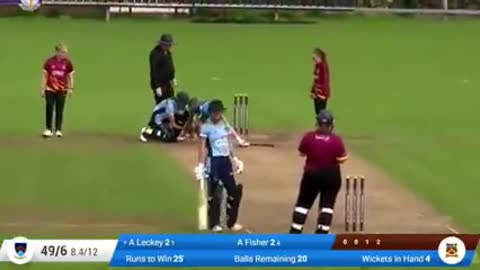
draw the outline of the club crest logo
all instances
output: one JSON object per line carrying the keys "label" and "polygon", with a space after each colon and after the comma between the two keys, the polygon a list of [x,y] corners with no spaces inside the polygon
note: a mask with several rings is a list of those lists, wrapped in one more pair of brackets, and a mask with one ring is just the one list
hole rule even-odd
{"label": "club crest logo", "polygon": [[23,242],[19,243],[14,243],[15,253],[16,251],[15,257],[17,257],[19,259],[23,259],[27,250],[27,243]]}
{"label": "club crest logo", "polygon": [[455,243],[446,243],[446,248],[445,257],[458,257],[458,251],[457,244]]}
{"label": "club crest logo", "polygon": [[19,7],[20,5],[20,8],[26,11],[32,12],[38,9],[41,5],[41,0],[20,0]]}
{"label": "club crest logo", "polygon": [[17,237],[11,240],[7,240],[4,242],[7,246],[7,255],[9,260],[13,263],[19,265],[25,264],[31,261],[33,257],[34,253],[34,247],[31,242],[27,238],[23,237]]}
{"label": "club crest logo", "polygon": [[462,262],[466,255],[466,247],[464,243],[461,239],[457,237],[452,236],[446,238],[442,240],[438,247],[438,255],[442,262],[449,265],[454,265],[458,264]]}

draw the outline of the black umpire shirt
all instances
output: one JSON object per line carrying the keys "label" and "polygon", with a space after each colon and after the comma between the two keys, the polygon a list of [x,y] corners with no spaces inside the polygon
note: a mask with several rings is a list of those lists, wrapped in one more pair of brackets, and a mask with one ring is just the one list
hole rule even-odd
{"label": "black umpire shirt", "polygon": [[171,88],[171,83],[175,76],[175,70],[172,55],[169,50],[163,50],[158,44],[150,53],[149,62],[150,60],[150,82],[152,90],[154,90],[159,87],[167,91]]}

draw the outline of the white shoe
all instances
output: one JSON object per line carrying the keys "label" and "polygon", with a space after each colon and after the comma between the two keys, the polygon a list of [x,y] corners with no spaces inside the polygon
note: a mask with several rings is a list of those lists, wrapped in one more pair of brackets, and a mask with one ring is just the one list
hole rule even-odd
{"label": "white shoe", "polygon": [[242,227],[244,226],[238,223],[236,223],[229,229],[236,232],[242,230],[243,230],[244,227]]}
{"label": "white shoe", "polygon": [[51,130],[47,129],[42,133],[42,136],[47,138],[53,136],[53,132]]}
{"label": "white shoe", "polygon": [[149,141],[148,140],[144,135],[145,131],[146,131],[146,127],[145,127],[141,129],[140,140],[145,143]]}
{"label": "white shoe", "polygon": [[60,138],[63,137],[63,133],[59,130],[58,129],[55,133],[55,136]]}
{"label": "white shoe", "polygon": [[212,232],[216,233],[220,233],[223,232],[223,228],[219,225],[217,225],[212,228]]}

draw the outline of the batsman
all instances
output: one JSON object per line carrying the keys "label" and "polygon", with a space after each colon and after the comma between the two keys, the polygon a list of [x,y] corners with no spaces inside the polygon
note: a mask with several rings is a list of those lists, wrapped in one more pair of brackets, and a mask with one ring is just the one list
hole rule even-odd
{"label": "batsman", "polygon": [[[186,122],[186,126],[191,130],[196,132],[194,133],[199,133],[203,124],[209,119],[211,114],[210,107],[211,103],[222,103],[221,100],[215,99],[208,101],[200,101],[196,98],[191,98],[189,105],[189,118]],[[240,137],[233,127],[229,123],[225,116],[222,113],[222,120],[225,125],[230,129],[230,133],[235,139],[239,147],[247,147],[251,144]]]}
{"label": "batsman", "polygon": [[[225,108],[220,100],[212,100],[209,105],[209,118],[201,125],[199,137],[200,136],[198,156],[198,164],[194,170],[196,177],[198,181],[208,181],[208,228],[214,232],[222,232],[224,227],[220,224],[221,202],[222,196],[218,196],[223,192],[224,187],[227,192],[227,203],[226,207],[227,217],[227,228],[233,231],[243,230],[243,226],[237,222],[239,214],[239,209],[242,196],[243,188],[242,184],[237,184],[234,175],[234,168],[236,173],[241,173],[244,167],[243,162],[236,157],[233,151],[233,145],[230,140],[231,130],[224,120],[223,115]],[[205,179],[206,166],[204,162],[209,161],[209,170],[207,179]]]}

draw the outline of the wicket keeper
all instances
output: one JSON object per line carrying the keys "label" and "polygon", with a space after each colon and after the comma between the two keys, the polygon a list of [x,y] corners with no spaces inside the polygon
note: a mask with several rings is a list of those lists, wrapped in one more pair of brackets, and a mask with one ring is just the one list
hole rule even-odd
{"label": "wicket keeper", "polygon": [[[243,226],[237,223],[239,212],[240,203],[243,191],[243,185],[237,184],[234,175],[234,165],[235,167],[235,172],[239,173],[243,171],[243,162],[238,159],[234,154],[232,145],[229,139],[231,131],[223,120],[223,115],[225,108],[220,100],[214,100],[210,102],[209,111],[210,116],[201,127],[198,157],[198,164],[194,170],[198,181],[208,181],[209,204],[208,211],[210,229],[214,232],[222,232],[223,228],[220,223],[220,211],[221,197],[217,196],[219,188],[223,190],[224,187],[227,192],[227,203],[226,208],[227,214],[227,227],[234,232],[243,229]],[[210,163],[209,179],[204,179],[205,166],[205,162],[207,158],[207,152],[209,153]]]}
{"label": "wicket keeper", "polygon": [[[55,137],[63,137],[62,128],[63,122],[64,108],[67,95],[73,93],[74,77],[74,66],[68,56],[68,48],[63,44],[59,44],[55,46],[55,55],[46,60],[43,66],[43,73],[40,93],[42,98],[45,98],[45,120],[46,128],[42,135],[47,138],[51,137],[54,135],[53,131],[55,131]],[[55,114],[55,129],[53,129],[53,117]]]}
{"label": "wicket keeper", "polygon": [[316,130],[306,133],[300,143],[298,149],[302,157],[306,157],[303,176],[301,182],[298,196],[292,217],[293,220],[290,229],[290,233],[295,234],[301,234],[308,214],[317,196],[320,194],[319,205],[319,214],[317,218],[317,227],[314,233],[321,234],[328,234],[332,223],[334,208],[338,192],[341,186],[341,175],[340,164],[347,160],[348,156],[341,137],[333,133],[334,124],[333,126],[334,119],[330,112],[323,110],[317,115],[317,126]]}
{"label": "wicket keeper", "polygon": [[156,105],[152,113],[147,127],[142,128],[140,138],[141,142],[147,142],[151,140],[166,142],[176,142],[178,137],[180,136],[184,127],[181,122],[174,116],[184,114],[190,98],[186,92],[178,92],[175,97],[166,99]]}

